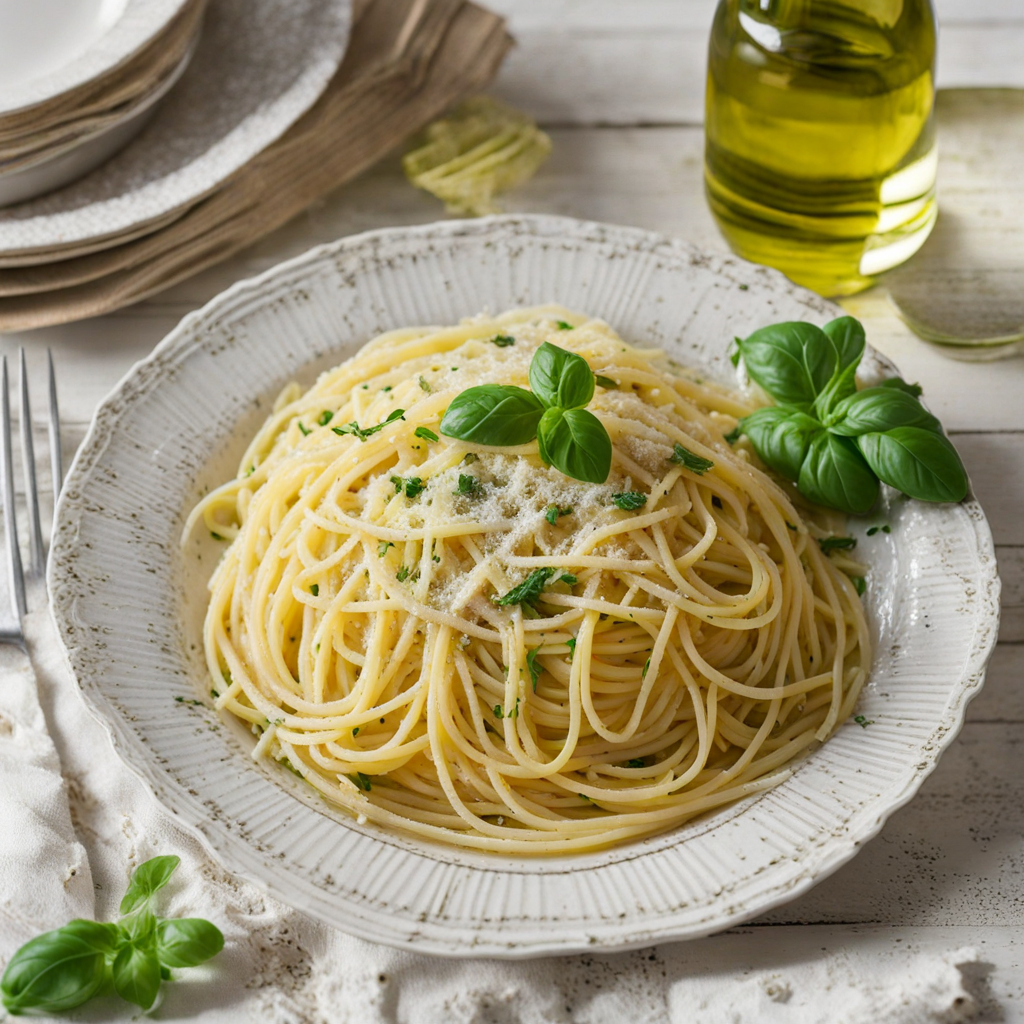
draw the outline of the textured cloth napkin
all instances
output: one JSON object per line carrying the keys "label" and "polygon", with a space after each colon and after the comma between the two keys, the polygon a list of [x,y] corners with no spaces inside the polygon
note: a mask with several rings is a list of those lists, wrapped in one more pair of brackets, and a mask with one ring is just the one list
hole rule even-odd
{"label": "textured cloth napkin", "polygon": [[[187,1021],[233,1024],[657,1024],[952,1024],[973,1019],[978,1009],[957,966],[977,962],[976,951],[889,953],[876,946],[823,952],[815,929],[786,929],[809,934],[800,950],[786,955],[770,928],[618,955],[552,957],[522,962],[441,959],[391,950],[336,931],[286,907],[217,867],[194,837],[160,808],[143,783],[120,762],[102,726],[89,713],[66,666],[49,614],[32,612],[24,624],[39,691],[20,651],[0,649],[0,966],[28,937],[78,916],[114,919],[131,869],[152,855],[177,853],[182,862],[159,904],[163,913],[207,917],[225,932],[226,949],[206,966],[176,972],[154,1017],[163,1022]],[[114,1022],[138,1019],[137,1009],[109,995],[62,1019]]]}

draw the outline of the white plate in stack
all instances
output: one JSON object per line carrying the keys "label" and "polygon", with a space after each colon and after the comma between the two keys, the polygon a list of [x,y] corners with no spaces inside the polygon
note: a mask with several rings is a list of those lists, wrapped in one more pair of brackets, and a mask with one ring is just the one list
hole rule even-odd
{"label": "white plate in stack", "polygon": [[126,145],[146,123],[160,101],[181,77],[196,47],[207,0],[15,0],[0,0],[0,206],[7,206],[53,190],[89,172]]}

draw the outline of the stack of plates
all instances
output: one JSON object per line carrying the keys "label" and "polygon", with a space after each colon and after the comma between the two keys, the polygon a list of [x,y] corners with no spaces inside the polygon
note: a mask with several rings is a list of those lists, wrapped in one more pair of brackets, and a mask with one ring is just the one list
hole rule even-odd
{"label": "stack of plates", "polygon": [[124,147],[143,127],[158,103],[181,77],[195,49],[207,0],[8,0],[0,0],[0,206],[7,206],[50,191],[84,175]]}
{"label": "stack of plates", "polygon": [[[501,18],[467,0],[140,0],[148,7],[176,8],[175,19],[203,16],[202,34],[181,52],[190,63],[139,136],[97,169],[58,190],[0,209],[0,331],[24,330],[99,315],[140,300],[219,261],[277,227],[378,160],[455,103],[487,86],[512,42]],[[136,0],[31,0],[32,4],[126,5],[124,18]],[[121,60],[116,74],[123,77],[133,60]],[[0,18],[6,4],[25,4],[25,0],[0,0]],[[164,74],[174,74],[174,60],[166,60]],[[156,50],[169,46],[166,32]]]}
{"label": "stack of plates", "polygon": [[[125,12],[104,37],[105,63],[115,62],[101,82],[93,77],[73,90],[79,94],[123,95],[122,87],[135,83],[129,69],[147,55],[162,68],[158,86],[119,106],[132,109],[136,119],[153,110],[154,96],[181,76],[144,133],[92,174],[78,175],[72,185],[0,209],[0,267],[37,266],[105,249],[156,229],[205,196],[287,130],[318,99],[342,61],[350,28],[351,0],[209,0],[201,38],[198,32],[207,0],[120,0]],[[83,122],[69,115],[62,123],[55,111],[69,102],[66,98],[34,105],[35,111],[52,111],[53,145],[46,149],[67,159],[125,130],[126,123],[141,129],[139,120],[118,120],[109,109],[86,120],[105,122],[109,134],[79,136],[78,146],[70,139]],[[138,5],[151,23],[157,9],[174,14],[162,33],[125,61],[119,28]],[[88,72],[72,70],[81,62],[99,60],[91,50],[57,73],[63,79],[79,79]],[[19,107],[18,116],[0,116],[0,154],[7,156],[7,126],[25,120]],[[26,181],[36,184],[45,172],[41,163],[21,164]],[[61,3],[86,4],[86,0],[34,0],[31,6]],[[33,83],[27,83],[10,94],[30,95]],[[88,0],[88,6],[103,7],[111,0]],[[8,178],[0,172],[0,190]],[[64,135],[54,126],[64,123]]]}

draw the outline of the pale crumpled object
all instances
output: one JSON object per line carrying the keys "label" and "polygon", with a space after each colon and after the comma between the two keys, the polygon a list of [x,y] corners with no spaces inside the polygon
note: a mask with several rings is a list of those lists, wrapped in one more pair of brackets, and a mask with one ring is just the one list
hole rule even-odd
{"label": "pale crumpled object", "polygon": [[[131,870],[152,855],[177,853],[182,862],[159,904],[164,914],[208,917],[223,930],[226,949],[205,966],[174,972],[155,1016],[162,1022],[192,1021],[213,1024],[716,1024],[954,1024],[973,1019],[978,1010],[957,965],[977,963],[977,952],[924,953],[832,950],[821,953],[819,936],[787,944],[772,927],[617,955],[552,957],[514,962],[433,958],[391,949],[339,932],[286,907],[215,865],[196,838],[160,808],[143,783],[119,761],[102,726],[89,713],[67,668],[48,612],[35,612],[25,621],[46,725],[34,696],[30,672],[18,672],[18,652],[0,651],[0,875],[0,964],[35,932],[58,926],[74,916],[114,919]],[[110,994],[60,1019],[112,1022],[138,1020],[138,1010]],[[817,928],[786,928],[786,935],[812,937]],[[753,970],[748,960],[772,965],[771,969]]]}
{"label": "pale crumpled object", "polygon": [[445,202],[447,211],[453,215],[479,216],[501,212],[495,197],[529,180],[551,153],[551,139],[529,116],[486,96],[477,96],[466,100],[453,111],[425,128],[403,159],[403,168],[410,182]]}

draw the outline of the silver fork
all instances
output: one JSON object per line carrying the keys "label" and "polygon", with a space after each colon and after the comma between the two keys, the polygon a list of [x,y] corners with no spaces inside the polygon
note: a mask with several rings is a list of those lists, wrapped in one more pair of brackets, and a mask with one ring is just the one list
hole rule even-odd
{"label": "silver fork", "polygon": [[[2,465],[2,501],[5,531],[5,552],[9,570],[9,602],[0,601],[0,642],[25,647],[21,619],[27,612],[25,578],[17,530],[12,452],[11,423],[7,359],[4,355],[0,361],[0,461]],[[25,353],[22,347],[19,362],[20,422],[22,454],[30,535],[30,571],[33,577],[41,577],[46,567],[41,526]],[[49,415],[48,432],[55,507],[62,482],[62,467],[56,385],[52,355],[48,351]]]}

